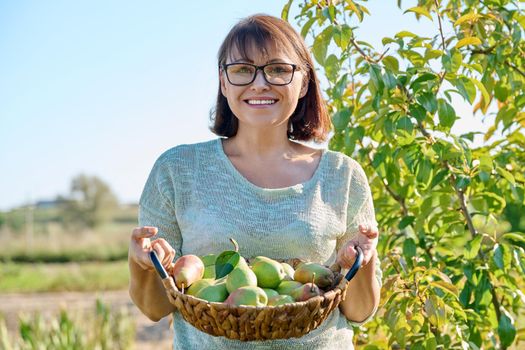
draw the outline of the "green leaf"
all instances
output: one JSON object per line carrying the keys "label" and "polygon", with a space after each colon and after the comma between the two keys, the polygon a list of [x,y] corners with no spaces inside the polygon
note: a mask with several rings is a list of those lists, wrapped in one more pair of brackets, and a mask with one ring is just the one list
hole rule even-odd
{"label": "green leaf", "polygon": [[510,183],[514,186],[516,185],[514,176],[508,171],[503,168],[498,166],[496,169],[497,173],[507,180]]}
{"label": "green leaf", "polygon": [[[415,216],[405,216],[400,222],[398,225],[399,230],[400,229],[403,229],[410,225],[414,222],[415,218]],[[406,239],[409,240],[411,240],[411,238]]]}
{"label": "green leaf", "polygon": [[417,37],[417,35],[409,31],[400,31],[394,36],[397,38],[402,38],[409,37],[413,38]]}
{"label": "green leaf", "polygon": [[315,38],[312,49],[315,58],[323,67],[325,62],[328,46],[332,38],[333,27],[328,27]]}
{"label": "green leaf", "polygon": [[310,29],[317,19],[316,17],[312,17],[305,23],[301,30],[301,35],[304,39],[307,36]]}
{"label": "green leaf", "polygon": [[482,96],[485,104],[488,104],[490,101],[490,96],[486,88],[479,80],[472,78],[470,78],[470,81],[476,85],[481,93]]}
{"label": "green leaf", "polygon": [[398,73],[399,71],[399,63],[397,59],[395,57],[391,56],[385,56],[382,60],[382,62],[386,68],[395,73]]}
{"label": "green leaf", "polygon": [[514,326],[513,321],[505,312],[502,312],[500,319],[498,323],[498,333],[501,343],[502,347],[506,348],[513,343],[516,336],[516,330]]}
{"label": "green leaf", "polygon": [[463,192],[466,188],[471,182],[471,180],[469,176],[463,175],[458,175],[456,178],[456,186],[459,190],[463,190]]}
{"label": "green leaf", "polygon": [[340,131],[345,130],[349,123],[352,112],[352,110],[348,108],[345,108],[335,113],[332,118],[332,122],[336,131]]}
{"label": "green leaf", "polygon": [[426,8],[422,7],[413,7],[408,9],[403,13],[411,12],[424,16],[428,18],[432,21],[433,20],[430,14]]}
{"label": "green leaf", "polygon": [[437,103],[436,99],[435,94],[434,94],[430,92],[426,92],[422,94],[421,94],[416,98],[419,103],[429,112],[432,114],[436,112],[437,108]]}
{"label": "green leaf", "polygon": [[467,242],[466,246],[465,246],[463,254],[466,259],[472,259],[476,257],[480,249],[482,240],[482,235],[478,233],[471,241]]}
{"label": "green leaf", "polygon": [[430,181],[432,176],[433,168],[431,161],[426,158],[424,158],[419,161],[417,166],[416,169],[416,177],[417,181],[421,184],[428,185]]}
{"label": "green leaf", "polygon": [[480,14],[474,13],[469,13],[464,15],[459,18],[454,22],[454,26],[457,26],[467,22],[476,22],[481,16]]}
{"label": "green leaf", "polygon": [[221,278],[229,274],[237,265],[240,259],[240,254],[235,251],[224,251],[217,257],[215,265],[215,273],[217,279]]}
{"label": "green leaf", "polygon": [[281,14],[281,18],[285,20],[286,21],[288,21],[288,16],[290,7],[293,1],[294,0],[289,0],[285,5],[282,10]]}
{"label": "green leaf", "polygon": [[456,43],[455,48],[460,48],[469,45],[475,45],[473,46],[481,45],[482,43],[482,42],[479,38],[475,37],[467,37],[460,40]]}
{"label": "green leaf", "polygon": [[[413,239],[411,238],[407,238],[403,243],[403,254],[407,259],[408,260],[415,256],[416,256],[417,252],[416,245]],[[406,216],[403,220],[407,218],[410,218]]]}
{"label": "green leaf", "polygon": [[348,46],[353,35],[351,27],[345,24],[342,25],[335,30],[334,31],[334,42],[343,50],[345,50]]}
{"label": "green leaf", "polygon": [[431,285],[439,288],[445,292],[447,292],[457,297],[458,295],[458,289],[451,283],[444,281],[434,281],[430,282],[430,286]]}
{"label": "green leaf", "polygon": [[469,79],[465,77],[461,77],[460,79],[455,80],[455,85],[457,88],[459,92],[468,102],[472,104],[473,103],[476,96],[476,89],[474,84]]}
{"label": "green leaf", "polygon": [[384,83],[382,77],[381,70],[379,66],[375,64],[370,64],[369,67],[370,81],[373,85],[374,88],[378,94],[382,95],[382,94],[384,87]]}
{"label": "green leaf", "polygon": [[456,116],[455,111],[451,105],[443,99],[439,99],[438,102],[438,114],[440,123],[443,127],[450,128],[452,127],[456,119]]}
{"label": "green leaf", "polygon": [[508,241],[509,243],[514,244],[517,242],[525,243],[525,237],[523,233],[511,232],[510,233],[506,233],[501,236],[503,239]]}
{"label": "green leaf", "polygon": [[422,106],[414,104],[409,106],[409,111],[411,116],[415,118],[417,120],[421,122],[426,118],[426,113],[425,109]]}

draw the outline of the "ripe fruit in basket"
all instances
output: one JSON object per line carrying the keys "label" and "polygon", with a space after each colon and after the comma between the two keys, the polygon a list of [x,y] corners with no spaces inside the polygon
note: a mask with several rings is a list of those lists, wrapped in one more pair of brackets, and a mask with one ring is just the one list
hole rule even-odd
{"label": "ripe fruit in basket", "polygon": [[296,300],[294,301],[305,301],[313,297],[320,295],[322,295],[322,293],[318,286],[313,283],[309,282],[302,286],[295,289],[291,292],[291,296]]}
{"label": "ripe fruit in basket", "polygon": [[226,284],[228,292],[231,293],[235,290],[241,287],[248,286],[257,286],[257,278],[254,272],[245,264],[239,263],[227,276]]}
{"label": "ripe fruit in basket", "polygon": [[268,298],[268,300],[273,297],[276,296],[280,295],[279,294],[276,290],[267,288],[263,288],[263,290],[267,296]]}
{"label": "ripe fruit in basket", "polygon": [[205,268],[203,278],[207,279],[208,278],[215,278],[215,263],[217,256],[214,254],[207,254],[209,255],[202,256],[201,259],[203,261]]}
{"label": "ripe fruit in basket", "polygon": [[285,277],[286,280],[293,280],[295,271],[292,266],[287,263],[283,262],[281,264],[285,273],[286,276]]}
{"label": "ripe fruit in basket", "polygon": [[268,299],[265,293],[261,288],[254,286],[246,286],[238,289],[229,295],[225,302],[226,304],[238,306],[242,305],[263,306],[267,305]]}
{"label": "ripe fruit in basket", "polygon": [[321,288],[329,287],[333,284],[334,280],[334,273],[328,268],[322,265],[315,263],[301,263],[298,267],[294,275],[294,280],[304,283],[311,282],[315,273],[314,283]]}
{"label": "ripe fruit in basket", "polygon": [[288,295],[278,295],[273,297],[268,300],[268,305],[271,306],[275,306],[282,305],[295,302],[295,300],[292,296]]}
{"label": "ripe fruit in basket", "polygon": [[271,288],[273,289],[277,287],[285,277],[285,273],[281,263],[271,259],[267,258],[258,260],[252,267],[253,271],[257,277],[257,283],[259,287],[264,288]]}
{"label": "ripe fruit in basket", "polygon": [[186,294],[190,295],[195,296],[199,293],[198,292],[204,288],[212,285],[216,283],[214,279],[208,279],[204,278],[202,279],[197,281],[192,284],[188,289],[186,293]]}
{"label": "ripe fruit in basket", "polygon": [[297,288],[302,287],[303,283],[296,281],[282,281],[277,288],[277,292],[281,295],[290,295],[291,292]]}
{"label": "ripe fruit in basket", "polygon": [[224,279],[220,281],[215,281],[215,284],[206,287],[200,290],[195,296],[198,298],[206,300],[210,302],[224,302],[228,297],[228,293],[226,285],[226,281]]}
{"label": "ripe fruit in basket", "polygon": [[172,274],[175,280],[175,283],[178,288],[184,290],[184,288],[188,288],[190,285],[199,280],[203,277],[204,269],[204,265],[202,261],[198,256],[189,254],[188,255],[184,255],[178,258],[174,265],[172,269]]}

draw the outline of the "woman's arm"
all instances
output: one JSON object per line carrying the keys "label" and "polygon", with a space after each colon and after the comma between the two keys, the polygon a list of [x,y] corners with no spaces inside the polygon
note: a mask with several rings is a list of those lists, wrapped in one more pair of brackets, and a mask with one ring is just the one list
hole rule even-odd
{"label": "woman's arm", "polygon": [[365,321],[378,307],[380,299],[380,286],[376,276],[377,251],[373,249],[373,254],[369,262],[359,270],[352,280],[348,281],[348,286],[345,297],[339,306],[341,311],[349,321],[359,323]]}
{"label": "woman's arm", "polygon": [[164,287],[149,258],[149,251],[154,248],[159,258],[165,267],[170,265],[175,253],[174,249],[164,240],[160,238],[150,243],[150,237],[156,234],[157,229],[150,227],[139,227],[133,231],[129,249],[128,260],[130,275],[129,293],[132,300],[142,312],[153,321],[158,321],[175,310],[174,306],[170,302],[168,298]]}

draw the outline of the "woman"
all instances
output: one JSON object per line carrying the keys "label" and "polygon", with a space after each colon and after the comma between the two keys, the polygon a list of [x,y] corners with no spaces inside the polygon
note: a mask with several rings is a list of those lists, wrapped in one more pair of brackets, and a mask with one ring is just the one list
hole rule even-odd
{"label": "woman", "polygon": [[[173,312],[174,320],[174,348],[179,349],[333,349],[352,348],[352,323],[363,322],[374,313],[379,301],[380,275],[376,253],[377,231],[371,194],[364,171],[354,160],[337,152],[313,149],[295,141],[324,141],[329,130],[329,118],[323,103],[312,60],[303,40],[288,23],[275,17],[256,15],[240,21],[229,33],[219,51],[219,88],[213,132],[222,137],[211,141],[172,148],[160,156],[153,167],[140,200],[139,227],[133,231],[129,255],[130,281],[130,295],[139,308],[151,319],[156,321]],[[298,258],[330,265],[337,259],[341,266],[349,268],[355,259],[354,245],[358,244],[364,250],[364,266],[349,284],[345,301],[316,329],[300,338],[265,341],[243,342],[207,335],[184,321],[168,300],[164,289],[149,260],[148,252],[154,248],[165,266],[169,266],[173,259],[184,254],[205,255],[231,249],[230,235],[239,243],[241,255],[248,258],[261,255],[277,259]]]}

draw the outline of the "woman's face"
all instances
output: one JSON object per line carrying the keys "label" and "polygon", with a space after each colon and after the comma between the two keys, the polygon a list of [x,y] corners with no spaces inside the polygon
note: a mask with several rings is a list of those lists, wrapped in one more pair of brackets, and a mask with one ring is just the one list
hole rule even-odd
{"label": "woman's face", "polygon": [[[228,80],[225,72],[221,69],[220,79],[221,85],[221,91],[227,100],[230,108],[239,121],[239,127],[248,126],[254,128],[263,128],[286,125],[289,118],[296,108],[299,99],[306,95],[307,87],[304,70],[295,70],[292,81],[287,85],[278,86],[269,84],[264,78],[262,70],[258,70],[255,79],[251,84],[244,86],[232,85]],[[235,48],[230,54],[226,63],[250,63],[259,66],[269,63],[286,63],[299,64],[283,51],[268,48],[266,56],[253,45],[247,52],[249,59],[243,59],[241,54]]]}

